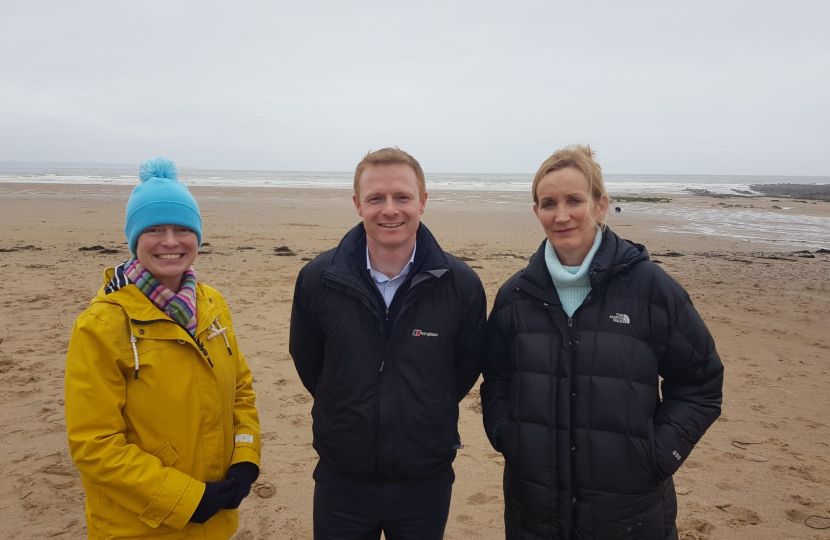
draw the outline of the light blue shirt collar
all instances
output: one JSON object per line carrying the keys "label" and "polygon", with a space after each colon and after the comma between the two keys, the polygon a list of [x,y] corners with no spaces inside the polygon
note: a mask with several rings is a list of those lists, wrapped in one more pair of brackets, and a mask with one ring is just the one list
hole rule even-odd
{"label": "light blue shirt collar", "polygon": [[368,243],[366,249],[366,265],[372,279],[383,297],[387,307],[390,306],[396,292],[400,286],[405,280],[409,273],[413,265],[417,246],[416,242],[409,261],[398,275],[391,278],[373,269],[371,265],[369,254]]}

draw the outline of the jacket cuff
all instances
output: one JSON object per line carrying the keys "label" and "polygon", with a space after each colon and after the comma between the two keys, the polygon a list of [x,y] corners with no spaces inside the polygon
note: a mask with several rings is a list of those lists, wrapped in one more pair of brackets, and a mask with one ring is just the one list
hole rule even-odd
{"label": "jacket cuff", "polygon": [[676,473],[679,468],[689,455],[693,448],[693,446],[687,444],[675,436],[672,442],[667,445],[659,434],[655,433],[655,449],[658,472],[660,476],[659,480],[662,481]]}
{"label": "jacket cuff", "polygon": [[139,516],[139,519],[152,528],[156,528],[162,523],[179,530],[185,526],[196,509],[205,491],[205,484],[191,477],[180,471],[171,468],[168,476],[162,487],[150,503]]}
{"label": "jacket cuff", "polygon": [[234,450],[230,465],[245,462],[249,462],[261,469],[260,464],[260,452],[254,448],[249,446],[237,446]]}
{"label": "jacket cuff", "polygon": [[230,466],[226,478],[232,480],[251,486],[259,476],[259,467],[250,462],[241,462]]}

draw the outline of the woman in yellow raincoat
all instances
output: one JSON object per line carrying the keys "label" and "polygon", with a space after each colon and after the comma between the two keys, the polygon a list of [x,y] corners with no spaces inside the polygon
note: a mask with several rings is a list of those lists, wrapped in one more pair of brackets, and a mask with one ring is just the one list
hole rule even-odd
{"label": "woman in yellow raincoat", "polygon": [[87,526],[89,539],[124,539],[129,538],[226,540],[238,529],[238,507],[260,472],[260,433],[251,373],[238,345],[226,302],[217,291],[197,281],[192,266],[201,244],[202,224],[198,206],[187,188],[177,180],[175,165],[165,158],[154,158],[141,165],[140,179],[127,204],[125,231],[133,258],[104,272],[103,287],[75,323],[68,352],[65,380],[66,422],[71,455],[80,471],[86,495]]}

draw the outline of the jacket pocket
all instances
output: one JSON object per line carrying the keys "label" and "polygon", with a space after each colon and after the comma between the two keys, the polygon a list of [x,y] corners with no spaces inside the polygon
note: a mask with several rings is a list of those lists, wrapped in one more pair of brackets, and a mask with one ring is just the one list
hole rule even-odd
{"label": "jacket pocket", "polygon": [[498,452],[503,453],[504,442],[506,441],[505,432],[507,421],[507,417],[506,413],[501,416],[496,424],[494,431],[495,438],[491,442],[494,448]]}
{"label": "jacket pocket", "polygon": [[417,430],[421,439],[426,446],[427,451],[437,456],[445,456],[450,452],[457,450],[457,447],[461,445],[460,436],[457,427],[457,417],[452,410],[455,406],[454,402],[447,412],[435,415],[441,421],[432,429],[427,428],[422,430]]}
{"label": "jacket pocket", "polygon": [[122,506],[107,496],[102,494],[101,501],[101,515],[103,527],[107,539],[157,538],[167,540],[177,540],[185,537],[185,532],[162,524],[154,528],[143,522],[135,512]]}
{"label": "jacket pocket", "polygon": [[663,478],[657,462],[657,454],[653,422],[649,419],[649,431],[648,458],[649,464],[651,468],[652,477],[656,485],[658,485],[662,482]]}
{"label": "jacket pocket", "polygon": [[519,435],[518,430],[518,422],[510,419],[505,415],[498,432],[498,451],[502,453],[506,463],[513,467],[518,467],[518,439]]}
{"label": "jacket pocket", "polygon": [[161,460],[162,464],[166,467],[171,467],[176,462],[178,458],[177,454],[170,443],[167,443],[155,452],[154,451],[153,455]]}

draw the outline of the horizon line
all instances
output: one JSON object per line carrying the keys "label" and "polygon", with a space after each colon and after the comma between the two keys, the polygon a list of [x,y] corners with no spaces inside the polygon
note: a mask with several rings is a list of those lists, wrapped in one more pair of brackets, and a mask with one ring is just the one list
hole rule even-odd
{"label": "horizon line", "polygon": [[[74,162],[52,161],[29,161],[9,160],[0,162],[0,169],[41,168],[49,168],[54,167],[87,169],[108,168],[113,169],[136,170],[136,177],[141,163]],[[750,173],[734,174],[712,173],[619,173],[607,172],[603,175],[673,176],[753,176],[813,178],[830,178],[830,174],[826,175],[816,174],[754,174]],[[305,173],[331,173],[352,174],[354,171],[342,170],[303,170],[281,169],[246,169],[212,168],[185,165],[176,167],[180,170],[230,171],[243,172],[282,172]],[[463,174],[510,175],[533,175],[533,172],[464,172],[424,171],[429,174]]]}

